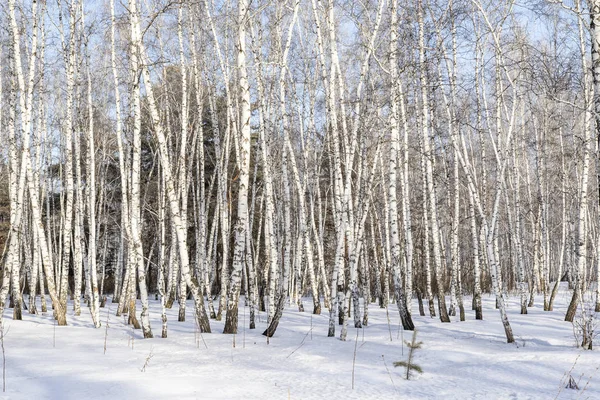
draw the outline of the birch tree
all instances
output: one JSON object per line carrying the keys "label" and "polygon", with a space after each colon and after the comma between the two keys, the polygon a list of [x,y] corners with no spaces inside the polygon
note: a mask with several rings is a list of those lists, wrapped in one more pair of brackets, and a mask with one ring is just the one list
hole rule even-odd
{"label": "birch tree", "polygon": [[248,193],[250,161],[250,92],[247,74],[246,59],[246,32],[247,18],[249,3],[245,0],[238,2],[238,31],[237,54],[237,63],[241,101],[240,102],[240,120],[239,139],[240,147],[238,153],[239,176],[237,221],[235,231],[235,238],[233,258],[233,266],[230,284],[224,333],[237,333],[238,321],[238,306],[241,287],[241,278],[243,267],[246,257],[246,236],[248,232]]}

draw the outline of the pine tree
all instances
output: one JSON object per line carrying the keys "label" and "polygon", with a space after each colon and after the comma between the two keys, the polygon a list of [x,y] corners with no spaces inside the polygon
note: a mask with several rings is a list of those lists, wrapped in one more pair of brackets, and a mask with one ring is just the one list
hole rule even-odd
{"label": "pine tree", "polygon": [[408,357],[407,361],[394,362],[395,367],[406,367],[406,379],[409,380],[411,375],[411,371],[415,371],[419,373],[423,373],[422,368],[418,365],[413,363],[414,352],[416,349],[420,349],[423,342],[417,342],[416,339],[417,331],[414,329],[411,342],[405,341],[405,344],[409,347]]}

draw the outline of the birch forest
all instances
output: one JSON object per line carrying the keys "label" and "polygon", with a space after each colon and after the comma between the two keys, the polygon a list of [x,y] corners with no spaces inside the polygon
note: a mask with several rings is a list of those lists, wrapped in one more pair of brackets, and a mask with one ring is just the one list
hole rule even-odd
{"label": "birch forest", "polygon": [[[185,0],[4,0],[0,6],[0,238],[1,264],[0,319],[25,320],[48,312],[58,326],[70,325],[73,317],[88,313],[95,329],[105,325],[107,307],[147,338],[168,337],[187,314],[200,333],[216,332],[230,334],[259,328],[267,338],[279,334],[289,310],[327,316],[329,323],[311,333],[347,340],[351,328],[367,328],[373,309],[384,309],[408,331],[418,329],[420,316],[458,325],[467,320],[501,320],[503,341],[515,342],[511,316],[538,306],[552,313],[561,282],[569,286],[565,322],[600,309],[600,0]],[[482,308],[482,299],[493,296],[495,311]],[[520,308],[510,309],[506,300],[517,298]],[[178,322],[166,314],[177,309]]]}

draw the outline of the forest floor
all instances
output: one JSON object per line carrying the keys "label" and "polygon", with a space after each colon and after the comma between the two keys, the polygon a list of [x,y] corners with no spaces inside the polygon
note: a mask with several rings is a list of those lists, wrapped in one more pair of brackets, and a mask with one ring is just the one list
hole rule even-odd
{"label": "forest floor", "polygon": [[[109,302],[101,311],[103,327],[94,330],[87,308],[82,308],[82,316],[76,317],[69,310],[68,327],[55,326],[50,315],[30,315],[24,312],[24,321],[13,321],[10,308],[5,313],[6,393],[0,393],[0,398],[19,399],[363,399],[600,399],[600,359],[596,350],[584,351],[576,347],[573,324],[562,321],[570,293],[561,290],[553,312],[543,312],[540,297],[526,315],[520,315],[517,296],[509,297],[509,316],[517,343],[508,344],[492,296],[484,296],[484,321],[476,321],[469,306],[466,312],[466,322],[441,323],[438,319],[419,316],[416,301],[413,311],[418,340],[423,342],[421,349],[415,351],[413,360],[424,371],[406,380],[404,367],[394,368],[393,362],[407,360],[408,349],[401,339],[410,340],[411,334],[398,329],[399,318],[394,304],[389,307],[389,325],[386,310],[370,304],[369,326],[363,329],[349,328],[347,341],[327,337],[328,314],[313,315],[309,312],[298,312],[296,307],[287,307],[275,336],[268,341],[261,334],[266,327],[266,314],[260,313],[255,330],[241,329],[238,335],[222,335],[223,321],[211,321],[212,334],[198,335],[193,318],[193,301],[188,301],[187,322],[177,322],[178,304],[168,311],[169,325],[168,338],[161,339],[160,304],[156,301],[151,301],[151,322],[155,339],[142,339],[141,330],[133,330],[124,323],[126,317],[115,317],[116,305]],[[564,388],[569,374],[578,382],[579,390]],[[240,323],[247,322],[247,311],[240,310]],[[470,305],[470,297],[464,303]]]}

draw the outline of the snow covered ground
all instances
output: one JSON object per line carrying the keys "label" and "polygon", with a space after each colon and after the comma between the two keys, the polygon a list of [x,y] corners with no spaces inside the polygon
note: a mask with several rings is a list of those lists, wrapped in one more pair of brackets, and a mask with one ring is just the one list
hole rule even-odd
{"label": "snow covered ground", "polygon": [[[212,333],[199,336],[194,328],[192,302],[189,302],[187,322],[177,322],[177,306],[169,311],[169,338],[141,339],[141,331],[135,331],[124,324],[124,317],[115,317],[116,304],[109,304],[102,310],[103,328],[93,329],[87,309],[82,310],[82,317],[74,317],[70,310],[68,327],[56,327],[49,315],[24,315],[24,321],[12,321],[12,310],[5,311],[6,391],[0,398],[15,399],[401,399],[555,399],[600,399],[600,358],[596,352],[576,349],[572,323],[562,321],[569,294],[561,291],[554,312],[540,310],[540,298],[528,315],[520,315],[516,297],[509,299],[509,317],[518,343],[507,344],[492,297],[484,297],[484,321],[476,321],[468,306],[466,322],[440,323],[438,319],[418,316],[416,303],[413,311],[418,340],[423,342],[422,349],[415,352],[414,361],[425,371],[408,381],[404,379],[404,368],[393,368],[393,362],[406,360],[407,348],[402,343],[398,314],[393,304],[389,310],[391,325],[387,323],[386,311],[374,304],[370,306],[370,325],[364,329],[349,328],[348,342],[326,337],[328,315],[313,316],[308,312],[300,313],[293,307],[287,307],[276,334],[269,342],[261,334],[266,326],[266,316],[262,313],[256,330],[242,330],[235,336],[221,334],[223,322],[211,321]],[[160,335],[159,303],[152,301],[151,319],[154,335]],[[579,382],[580,390],[561,389],[569,372]],[[109,322],[106,355],[104,349],[106,318]],[[353,360],[356,347],[353,390],[352,385]],[[240,321],[247,317],[240,309]]]}

